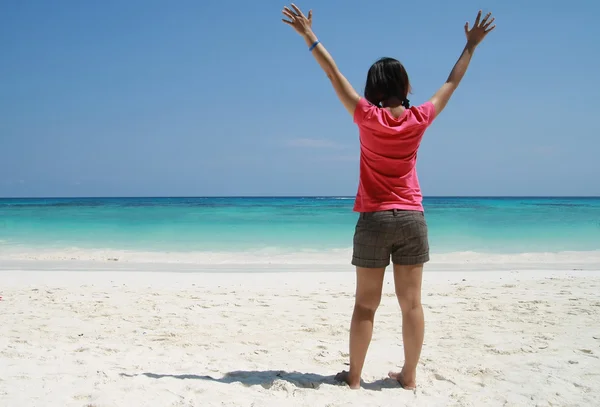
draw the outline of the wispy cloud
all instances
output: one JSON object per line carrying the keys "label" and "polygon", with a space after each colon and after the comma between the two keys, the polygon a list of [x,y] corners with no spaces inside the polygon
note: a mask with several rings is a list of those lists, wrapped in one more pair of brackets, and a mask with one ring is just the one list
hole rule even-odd
{"label": "wispy cloud", "polygon": [[338,149],[345,148],[346,146],[336,143],[330,140],[324,139],[296,138],[288,141],[287,144],[288,147],[299,148],[327,149]]}
{"label": "wispy cloud", "polygon": [[17,180],[9,179],[5,179],[7,180],[4,180],[0,183],[7,185],[22,185],[26,183],[25,180],[21,179]]}
{"label": "wispy cloud", "polygon": [[358,162],[359,160],[359,155],[357,154],[355,155],[336,155],[321,157],[319,157],[319,161],[340,162]]}

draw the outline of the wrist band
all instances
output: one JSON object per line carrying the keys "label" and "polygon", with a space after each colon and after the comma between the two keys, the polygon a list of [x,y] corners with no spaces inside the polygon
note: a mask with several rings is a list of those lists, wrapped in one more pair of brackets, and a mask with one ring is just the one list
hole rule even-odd
{"label": "wrist band", "polygon": [[313,51],[313,50],[320,42],[321,41],[317,40],[310,46],[309,51]]}

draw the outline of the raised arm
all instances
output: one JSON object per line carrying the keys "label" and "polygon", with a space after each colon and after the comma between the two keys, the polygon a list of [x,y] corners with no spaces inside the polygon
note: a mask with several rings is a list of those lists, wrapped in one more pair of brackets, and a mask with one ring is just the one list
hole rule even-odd
{"label": "raised arm", "polygon": [[308,14],[307,18],[295,4],[291,4],[291,9],[285,6],[282,13],[288,18],[281,21],[293,27],[297,33],[303,36],[307,45],[311,51],[314,57],[330,80],[337,95],[340,100],[349,113],[353,116],[360,96],[345,77],[340,72],[332,57],[323,45],[319,42],[317,37],[312,30],[312,9]]}
{"label": "raised arm", "polygon": [[447,80],[429,101],[433,103],[437,117],[443,110],[464,76],[466,72],[474,52],[476,48],[486,35],[494,29],[495,25],[491,26],[494,20],[489,12],[481,21],[481,11],[478,12],[473,28],[469,31],[469,23],[465,23],[465,33],[467,38],[467,42],[463,51],[453,68]]}

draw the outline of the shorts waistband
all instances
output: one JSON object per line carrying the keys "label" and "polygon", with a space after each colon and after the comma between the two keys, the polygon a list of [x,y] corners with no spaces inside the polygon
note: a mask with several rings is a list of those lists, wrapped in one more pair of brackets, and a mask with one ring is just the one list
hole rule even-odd
{"label": "shorts waistband", "polygon": [[385,210],[370,212],[362,212],[360,213],[360,217],[361,219],[365,219],[365,218],[378,213],[389,213],[393,215],[394,216],[398,216],[398,214],[405,213],[418,212],[422,214],[422,212],[420,211],[411,210],[403,209],[387,209],[389,210]]}

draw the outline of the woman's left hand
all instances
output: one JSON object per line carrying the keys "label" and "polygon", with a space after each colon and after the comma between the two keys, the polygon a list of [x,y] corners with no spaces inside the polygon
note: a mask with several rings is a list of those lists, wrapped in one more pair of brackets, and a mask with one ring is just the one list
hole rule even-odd
{"label": "woman's left hand", "polygon": [[312,9],[308,13],[308,18],[302,12],[296,5],[292,3],[291,5],[291,9],[285,6],[282,12],[288,19],[282,19],[283,22],[293,27],[297,33],[303,36],[311,32],[312,20]]}

